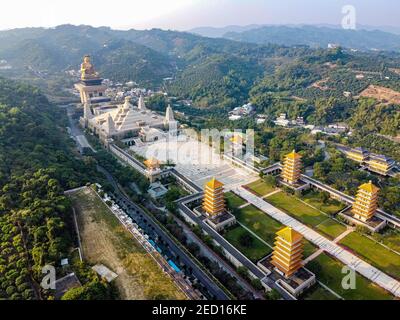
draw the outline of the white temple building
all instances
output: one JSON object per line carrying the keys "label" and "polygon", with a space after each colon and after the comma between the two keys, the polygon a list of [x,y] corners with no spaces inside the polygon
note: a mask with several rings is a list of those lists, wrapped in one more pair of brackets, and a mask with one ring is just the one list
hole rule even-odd
{"label": "white temple building", "polygon": [[[139,99],[138,106],[133,106],[130,102],[130,97],[126,97],[124,103],[115,107],[110,110],[103,112],[103,108],[93,110],[89,104],[84,105],[84,122],[89,130],[100,137],[103,140],[109,139],[120,140],[132,137],[139,137],[141,132],[147,132],[153,136],[158,131],[158,135],[169,129],[171,124],[171,129],[176,130],[177,125],[174,117],[172,108],[168,106],[165,118],[146,108],[143,97]],[[144,140],[154,140],[144,137]]]}
{"label": "white temple building", "polygon": [[79,90],[84,113],[80,121],[81,125],[99,137],[104,143],[110,139],[119,140],[129,140],[140,139],[144,142],[157,140],[168,131],[176,132],[177,128],[177,123],[174,117],[174,113],[170,105],[166,110],[166,116],[164,117],[146,108],[144,97],[140,96],[137,106],[133,106],[130,101],[131,97],[126,97],[124,103],[119,105],[105,96],[106,87],[102,84],[102,80],[94,69],[89,56],[85,56],[84,61],[81,66],[81,82],[75,85],[76,89]]}

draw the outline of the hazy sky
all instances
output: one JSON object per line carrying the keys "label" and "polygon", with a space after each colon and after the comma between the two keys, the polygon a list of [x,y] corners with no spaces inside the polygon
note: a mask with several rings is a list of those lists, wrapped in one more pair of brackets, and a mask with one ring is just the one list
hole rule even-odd
{"label": "hazy sky", "polygon": [[2,0],[0,7],[0,29],[34,26],[42,26],[49,27],[67,23],[74,24],[87,24],[95,26],[110,26],[117,29],[137,28],[141,29],[155,27],[184,30],[200,26],[223,26],[233,24],[241,25],[252,24],[310,24],[319,23],[340,24],[342,17],[341,9],[344,5],[351,4],[357,9],[357,23],[363,24],[400,26],[400,0],[394,0],[230,0],[85,0]]}

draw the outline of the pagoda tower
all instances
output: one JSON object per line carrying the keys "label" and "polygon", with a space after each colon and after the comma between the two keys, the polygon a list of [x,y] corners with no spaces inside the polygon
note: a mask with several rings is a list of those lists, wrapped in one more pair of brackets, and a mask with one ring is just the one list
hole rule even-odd
{"label": "pagoda tower", "polygon": [[145,161],[144,162],[145,165],[149,171],[156,171],[160,169],[160,163],[157,159],[153,158],[152,158]]}
{"label": "pagoda tower", "polygon": [[360,220],[366,222],[372,218],[373,218],[378,207],[378,194],[380,189],[373,184],[371,180],[370,182],[364,184],[359,187],[357,195],[354,203],[352,208],[352,212],[355,218]]}
{"label": "pagoda tower", "polygon": [[208,215],[212,217],[217,216],[224,212],[225,212],[225,204],[223,188],[223,184],[214,178],[205,185],[205,192],[203,204],[203,208]]}
{"label": "pagoda tower", "polygon": [[286,155],[283,163],[283,167],[281,175],[282,180],[292,185],[296,184],[300,178],[301,174],[302,163],[301,160],[301,155],[297,153],[294,149],[293,152],[290,153]]}
{"label": "pagoda tower", "polygon": [[299,233],[294,230],[290,227],[285,227],[285,228],[277,232],[277,235],[273,254],[271,263],[281,272],[288,278],[298,271],[302,267],[303,247],[303,236]]}

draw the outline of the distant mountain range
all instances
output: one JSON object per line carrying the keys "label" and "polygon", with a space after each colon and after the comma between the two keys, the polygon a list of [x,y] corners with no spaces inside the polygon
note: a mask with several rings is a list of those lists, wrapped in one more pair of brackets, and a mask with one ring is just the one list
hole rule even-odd
{"label": "distant mountain range", "polygon": [[[317,96],[332,94],[341,97],[348,86],[353,86],[355,93],[368,85],[368,81],[357,81],[354,86],[351,70],[372,70],[377,73],[383,70],[393,84],[393,88],[397,90],[397,71],[400,51],[382,53],[373,51],[354,53],[341,49],[330,50],[326,49],[328,43],[335,43],[346,47],[364,49],[378,48],[399,49],[400,45],[399,36],[381,31],[347,31],[336,28],[303,26],[299,27],[280,26],[255,28],[231,26],[223,29],[226,38],[210,38],[191,33],[157,29],[145,30],[113,30],[106,27],[96,28],[89,26],[62,25],[55,28],[29,28],[0,31],[0,60],[7,60],[12,69],[0,70],[1,75],[49,84],[47,93],[58,92],[53,88],[70,88],[75,80],[65,75],[65,71],[78,69],[84,55],[90,54],[97,69],[103,77],[122,82],[133,80],[142,86],[155,89],[162,88],[171,95],[184,99],[191,99],[196,107],[226,110],[248,101],[252,92],[268,101],[268,91],[292,91],[295,96],[314,96],[315,92],[306,88],[321,79],[321,74],[326,74],[325,78],[334,76],[341,80],[345,74],[348,78],[348,83],[336,91],[318,92]],[[252,89],[261,82],[265,84],[257,92]],[[333,72],[326,72],[327,65],[332,67]]]}
{"label": "distant mountain range", "polygon": [[247,26],[229,26],[221,28],[202,27],[190,30],[190,32],[204,36],[211,37],[220,37],[233,40],[252,43],[263,44],[294,45],[307,45],[313,47],[320,47],[324,48],[330,44],[337,44],[344,47],[361,50],[400,50],[400,28],[392,27],[388,27],[358,26],[358,30],[343,30],[340,26],[330,25],[249,25]]}
{"label": "distant mountain range", "polygon": [[187,31],[201,36],[213,38],[223,37],[226,33],[233,32],[242,32],[251,30],[256,29],[262,27],[262,25],[254,24],[250,25],[243,26],[235,25],[234,25],[222,27],[206,27],[208,26],[195,28]]}

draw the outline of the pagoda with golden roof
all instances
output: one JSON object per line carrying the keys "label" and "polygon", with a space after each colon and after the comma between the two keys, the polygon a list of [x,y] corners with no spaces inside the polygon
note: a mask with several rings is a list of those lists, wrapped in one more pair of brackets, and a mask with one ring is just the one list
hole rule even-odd
{"label": "pagoda with golden roof", "polygon": [[302,156],[299,154],[294,150],[290,153],[286,155],[283,163],[283,167],[281,175],[282,180],[292,185],[296,184],[300,178],[301,174],[302,163],[301,160]]}
{"label": "pagoda with golden roof", "polygon": [[373,218],[378,207],[378,195],[380,189],[373,184],[371,180],[370,182],[364,184],[359,187],[357,195],[354,203],[352,208],[352,212],[355,218],[365,222]]}
{"label": "pagoda with golden roof", "polygon": [[286,227],[278,232],[277,233],[274,250],[271,263],[281,272],[288,278],[294,274],[302,267],[303,249],[303,236],[299,233],[294,230],[290,227]]}
{"label": "pagoda with golden roof", "polygon": [[147,159],[149,160],[144,161],[144,164],[148,170],[153,171],[160,169],[160,163],[157,159],[153,158]]}
{"label": "pagoda with golden roof", "polygon": [[204,195],[203,206],[204,211],[211,217],[217,216],[225,212],[225,202],[224,197],[223,184],[214,178],[205,185]]}

